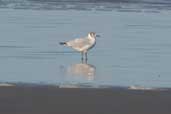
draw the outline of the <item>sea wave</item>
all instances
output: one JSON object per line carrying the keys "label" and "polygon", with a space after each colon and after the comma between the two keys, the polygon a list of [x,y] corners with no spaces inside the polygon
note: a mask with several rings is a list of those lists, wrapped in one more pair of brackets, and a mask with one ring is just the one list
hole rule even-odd
{"label": "sea wave", "polygon": [[171,3],[171,1],[169,0],[0,0],[1,4],[3,1],[3,3],[16,2],[30,2],[28,1],[33,2],[81,2],[79,3],[84,2],[91,2],[89,3],[93,2],[96,3],[103,2],[107,2],[118,3],[116,2],[122,3],[126,3],[124,2],[129,3],[146,3],[161,4],[166,4]]}
{"label": "sea wave", "polygon": [[133,9],[138,9],[139,12],[139,9],[148,9],[163,10],[161,9],[171,10],[171,1],[169,0],[0,0],[0,8],[4,8],[21,9],[36,9],[55,10],[95,10],[105,10],[109,11],[117,9],[118,10],[125,11],[129,10],[130,11],[137,11]]}

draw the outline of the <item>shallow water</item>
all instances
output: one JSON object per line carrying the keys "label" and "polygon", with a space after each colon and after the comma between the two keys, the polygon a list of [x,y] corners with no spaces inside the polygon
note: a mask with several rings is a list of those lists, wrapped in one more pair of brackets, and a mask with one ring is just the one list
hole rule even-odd
{"label": "shallow water", "polygon": [[[146,87],[171,87],[171,60],[170,62],[171,54],[171,41],[170,37],[171,33],[171,12],[168,7],[162,7],[161,9],[152,7],[157,4],[145,4],[153,8],[139,7],[143,5],[128,4],[129,8],[113,7],[109,10],[108,5],[99,10],[98,8],[94,9],[89,5],[91,7],[87,10],[75,8],[53,9],[31,7],[21,8],[13,7],[14,5],[7,5],[6,7],[1,4],[0,13],[0,82],[8,82],[13,83],[17,82],[26,83],[33,83],[54,84],[62,86],[74,85],[81,86],[91,86],[95,87],[100,86],[129,86],[136,85]],[[94,31],[102,37],[97,39],[96,46],[88,54],[88,63],[82,63],[80,54],[67,47],[64,47],[58,44],[61,41],[66,41],[75,38],[88,35],[86,34],[91,31]],[[17,5],[21,7],[25,5]],[[156,6],[163,5],[164,4],[160,4]]]}

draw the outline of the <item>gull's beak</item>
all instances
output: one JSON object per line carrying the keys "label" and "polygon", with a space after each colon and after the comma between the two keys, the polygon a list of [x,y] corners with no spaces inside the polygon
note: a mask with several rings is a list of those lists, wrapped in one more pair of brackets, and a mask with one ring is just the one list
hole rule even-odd
{"label": "gull's beak", "polygon": [[96,35],[96,37],[102,37],[100,35]]}

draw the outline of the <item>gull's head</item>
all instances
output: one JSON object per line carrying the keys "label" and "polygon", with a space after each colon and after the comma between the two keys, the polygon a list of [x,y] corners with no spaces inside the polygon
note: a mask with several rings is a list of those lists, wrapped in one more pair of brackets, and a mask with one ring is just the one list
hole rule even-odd
{"label": "gull's head", "polygon": [[98,34],[97,36],[95,32],[90,32],[88,35],[89,38],[93,38],[100,37]]}

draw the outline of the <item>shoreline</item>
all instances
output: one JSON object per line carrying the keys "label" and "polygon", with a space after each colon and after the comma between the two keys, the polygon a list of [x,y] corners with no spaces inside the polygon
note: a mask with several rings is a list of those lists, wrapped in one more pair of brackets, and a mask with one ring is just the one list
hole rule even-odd
{"label": "shoreline", "polygon": [[50,113],[51,114],[115,114],[113,113],[122,114],[171,114],[171,91],[170,89],[162,91],[148,90],[134,90],[118,88],[65,88],[61,88],[54,86],[45,86],[47,85],[41,86],[19,86],[0,86],[0,113],[5,114],[46,114]]}

